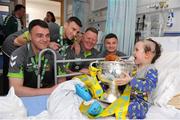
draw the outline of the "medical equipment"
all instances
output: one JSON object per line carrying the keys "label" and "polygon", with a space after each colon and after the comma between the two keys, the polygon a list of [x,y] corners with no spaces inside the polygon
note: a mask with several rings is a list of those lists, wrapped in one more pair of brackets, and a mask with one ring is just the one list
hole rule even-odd
{"label": "medical equipment", "polygon": [[172,8],[170,11],[169,9],[169,13],[167,21],[167,27],[172,27],[174,22],[174,13]]}

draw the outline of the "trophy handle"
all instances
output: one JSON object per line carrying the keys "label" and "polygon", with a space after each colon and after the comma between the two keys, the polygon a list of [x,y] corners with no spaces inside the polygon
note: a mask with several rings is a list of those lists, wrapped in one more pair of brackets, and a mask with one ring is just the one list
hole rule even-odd
{"label": "trophy handle", "polygon": [[95,77],[97,75],[98,71],[99,71],[101,70],[96,67],[92,65],[96,63],[96,64],[100,63],[97,61],[93,61],[95,62],[91,62],[89,66],[89,71],[90,75]]}
{"label": "trophy handle", "polygon": [[106,84],[112,84],[112,82],[106,79],[104,79],[106,78],[102,76],[101,72],[98,72],[97,75],[100,81],[101,81]]}
{"label": "trophy handle", "polygon": [[97,64],[100,62],[98,61],[93,61],[95,62],[91,62],[89,66],[90,67],[95,67],[92,65],[96,63]]}

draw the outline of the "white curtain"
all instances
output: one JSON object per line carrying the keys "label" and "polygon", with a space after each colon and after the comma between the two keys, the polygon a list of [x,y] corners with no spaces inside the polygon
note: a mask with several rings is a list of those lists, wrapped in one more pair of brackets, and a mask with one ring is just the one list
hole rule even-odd
{"label": "white curtain", "polygon": [[135,38],[135,24],[137,0],[108,0],[107,17],[106,25],[106,29],[105,30],[106,34],[111,33],[115,33],[117,36],[119,40],[118,45],[119,43],[118,48],[119,50],[127,54],[127,55],[131,55],[133,50]]}

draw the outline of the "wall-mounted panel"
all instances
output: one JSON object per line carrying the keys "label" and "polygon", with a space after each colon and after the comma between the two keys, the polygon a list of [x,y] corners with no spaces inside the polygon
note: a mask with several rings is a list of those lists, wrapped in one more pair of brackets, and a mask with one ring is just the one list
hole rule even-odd
{"label": "wall-mounted panel", "polygon": [[109,0],[90,0],[91,4],[91,9],[92,11],[96,11],[107,7],[108,1]]}

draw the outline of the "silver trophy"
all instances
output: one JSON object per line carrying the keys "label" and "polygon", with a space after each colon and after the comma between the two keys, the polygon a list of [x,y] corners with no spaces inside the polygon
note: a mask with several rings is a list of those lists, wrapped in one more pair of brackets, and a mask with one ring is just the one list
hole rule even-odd
{"label": "silver trophy", "polygon": [[108,87],[107,91],[106,89],[103,95],[100,99],[102,101],[107,103],[111,103],[113,102],[121,95],[118,89],[118,87],[115,83],[115,80],[119,79],[124,77],[124,76],[123,72],[127,73],[131,75],[132,70],[135,68],[133,61],[124,60],[121,60],[117,61],[98,61],[91,63],[92,66],[95,62],[96,63],[96,67],[100,70],[97,75],[100,81],[104,84],[108,86]]}

